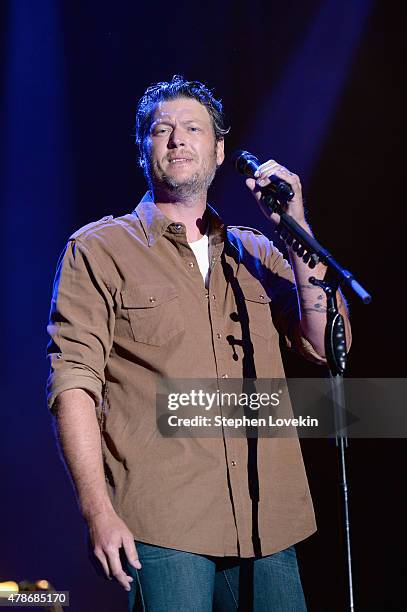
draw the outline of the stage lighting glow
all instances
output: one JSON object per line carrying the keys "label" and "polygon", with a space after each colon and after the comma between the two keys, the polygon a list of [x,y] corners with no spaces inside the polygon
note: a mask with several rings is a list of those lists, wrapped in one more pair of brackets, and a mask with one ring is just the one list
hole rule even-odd
{"label": "stage lighting glow", "polygon": [[2,592],[7,592],[8,594],[11,592],[17,592],[19,591],[19,587],[17,583],[13,581],[6,581],[0,583],[0,597],[2,596]]}
{"label": "stage lighting glow", "polygon": [[42,589],[46,590],[49,589],[50,585],[50,583],[46,580],[38,580],[35,584],[38,589]]}

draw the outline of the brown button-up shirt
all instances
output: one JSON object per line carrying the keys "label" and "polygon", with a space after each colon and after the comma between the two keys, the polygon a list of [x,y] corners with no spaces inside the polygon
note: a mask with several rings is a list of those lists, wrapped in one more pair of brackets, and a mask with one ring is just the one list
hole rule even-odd
{"label": "brown button-up shirt", "polygon": [[225,227],[216,213],[208,206],[210,221],[209,246],[210,275],[208,291],[187,240],[185,226],[167,219],[147,195],[132,213],[119,218],[107,217],[72,234],[58,264],[49,322],[51,371],[48,383],[48,399],[51,410],[58,394],[67,389],[84,388],[95,398],[107,485],[115,509],[129,527],[135,539],[160,546],[209,555],[248,557],[276,553],[315,532],[314,513],[298,440],[294,438],[259,438],[256,442],[257,483],[254,491],[249,470],[249,439],[234,437],[162,437],[156,428],[155,397],[157,376],[181,379],[264,378],[284,378],[277,332],[282,333],[292,345],[315,361],[319,359],[308,342],[299,333],[298,305],[292,270],[280,253],[262,233],[247,228]]}

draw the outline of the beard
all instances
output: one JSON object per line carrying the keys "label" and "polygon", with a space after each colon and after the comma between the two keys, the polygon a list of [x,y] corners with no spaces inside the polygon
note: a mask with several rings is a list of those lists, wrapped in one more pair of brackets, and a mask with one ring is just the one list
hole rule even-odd
{"label": "beard", "polygon": [[189,199],[199,194],[206,193],[214,179],[216,172],[216,166],[209,168],[205,168],[202,173],[197,172],[191,176],[183,180],[178,180],[172,176],[164,175],[162,176],[161,185],[165,187],[168,191],[182,199],[188,198]]}
{"label": "beard", "polygon": [[148,169],[146,173],[146,177],[150,187],[154,193],[163,192],[169,196],[175,201],[193,201],[196,197],[206,194],[215,176],[217,170],[216,157],[215,152],[210,163],[205,163],[197,172],[184,179],[178,179],[173,176],[159,173],[153,168],[151,164],[148,164]]}

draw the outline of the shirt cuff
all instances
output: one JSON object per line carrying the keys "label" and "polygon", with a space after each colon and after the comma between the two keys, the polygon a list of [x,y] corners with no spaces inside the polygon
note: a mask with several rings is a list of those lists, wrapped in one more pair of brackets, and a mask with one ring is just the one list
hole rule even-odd
{"label": "shirt cuff", "polygon": [[286,345],[289,349],[293,349],[309,361],[319,365],[326,365],[327,361],[325,357],[323,357],[318,353],[310,342],[303,336],[299,324],[297,328],[293,334],[292,338],[285,336]]}
{"label": "shirt cuff", "polygon": [[91,395],[95,402],[95,406],[99,406],[102,402],[102,383],[91,376],[85,375],[80,376],[71,374],[69,375],[58,377],[58,380],[50,381],[47,388],[47,401],[50,412],[55,415],[57,411],[55,401],[59,394],[66,390],[75,389],[82,389],[86,391]]}

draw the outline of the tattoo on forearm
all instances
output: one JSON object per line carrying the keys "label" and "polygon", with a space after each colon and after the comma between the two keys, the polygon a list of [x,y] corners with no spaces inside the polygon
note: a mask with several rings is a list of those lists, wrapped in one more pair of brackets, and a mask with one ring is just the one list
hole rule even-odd
{"label": "tattoo on forearm", "polygon": [[[301,310],[302,314],[307,314],[319,312],[320,313],[327,313],[326,302],[326,297],[319,287],[317,287],[309,283],[299,284],[298,283],[297,288],[301,305]],[[346,311],[346,306],[344,302],[343,297],[339,290],[337,293],[337,304],[339,312]],[[307,292],[313,289],[314,296]],[[315,291],[319,291],[318,295],[315,295]],[[309,304],[314,300],[314,304]]]}
{"label": "tattoo on forearm", "polygon": [[[302,309],[303,312],[310,311],[326,311],[326,308],[324,308],[325,302],[325,297],[323,293],[318,293],[318,295],[310,296],[312,295],[304,295],[300,293],[300,300],[303,304]],[[315,293],[316,287],[310,284],[299,285],[299,289],[313,289]],[[311,306],[306,306],[305,303],[309,304],[310,300],[316,300],[318,301]]]}
{"label": "tattoo on forearm", "polygon": [[321,304],[317,303],[312,306],[310,306],[302,307],[301,310],[302,314],[306,314],[315,312],[322,313],[326,313],[326,307]]}
{"label": "tattoo on forearm", "polygon": [[[302,289],[303,290],[313,290],[314,294],[316,291],[320,291],[322,290],[318,287],[314,286],[310,284],[298,284],[297,289],[301,296]],[[324,295],[323,293],[319,293],[317,296],[309,298],[307,299],[312,299],[323,300],[325,296]]]}

